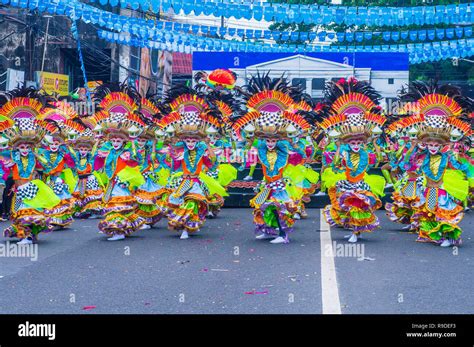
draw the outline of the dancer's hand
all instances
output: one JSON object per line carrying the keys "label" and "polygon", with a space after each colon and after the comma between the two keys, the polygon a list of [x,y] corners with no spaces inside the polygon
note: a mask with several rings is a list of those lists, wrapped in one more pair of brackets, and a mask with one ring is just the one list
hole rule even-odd
{"label": "dancer's hand", "polygon": [[120,156],[122,159],[127,161],[128,159],[129,161],[131,154],[130,156],[130,152],[125,152],[120,155]]}
{"label": "dancer's hand", "polygon": [[99,150],[97,153],[99,157],[106,157],[108,153],[107,151],[103,151]]}
{"label": "dancer's hand", "polygon": [[12,167],[13,165],[14,167],[14,162],[10,160],[6,160],[4,163],[4,165],[8,168]]}

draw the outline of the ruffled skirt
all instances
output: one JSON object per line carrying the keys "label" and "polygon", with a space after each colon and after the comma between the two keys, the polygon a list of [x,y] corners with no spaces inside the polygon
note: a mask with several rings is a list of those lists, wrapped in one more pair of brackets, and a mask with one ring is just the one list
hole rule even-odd
{"label": "ruffled skirt", "polygon": [[288,233],[293,232],[293,226],[295,221],[293,217],[295,212],[297,212],[297,205],[291,197],[284,180],[280,180],[264,185],[259,192],[250,202],[250,206],[254,208],[253,213],[253,221],[255,225],[255,234],[263,233],[271,235],[279,235],[280,227],[283,232]]}
{"label": "ruffled skirt", "polygon": [[145,175],[145,183],[136,189],[134,193],[138,206],[136,213],[145,220],[145,224],[152,225],[156,223],[165,215],[166,211],[165,205],[162,201],[162,197],[168,191],[160,185],[154,181],[151,175]]}
{"label": "ruffled skirt", "polygon": [[462,229],[458,226],[464,215],[464,209],[447,191],[441,188],[426,188],[421,200],[414,205],[414,217],[418,221],[419,235],[417,241],[422,242],[442,243],[445,239],[450,239],[456,244],[460,244]]}
{"label": "ruffled skirt", "polygon": [[206,216],[208,212],[208,201],[206,197],[209,195],[207,188],[200,180],[182,179],[179,185],[168,197],[168,228],[177,232],[186,231],[190,233],[196,232],[204,224]]}
{"label": "ruffled skirt", "polygon": [[55,178],[50,181],[49,185],[53,190],[56,195],[62,200],[58,205],[51,209],[45,209],[44,213],[49,216],[52,225],[64,228],[68,226],[73,223],[74,203],[74,199],[69,191],[69,187],[62,178]]}
{"label": "ruffled skirt", "polygon": [[102,205],[103,191],[95,175],[92,174],[84,178],[79,179],[73,194],[74,202],[74,216],[79,218],[83,218],[92,215],[98,215],[102,214]]}
{"label": "ruffled skirt", "polygon": [[392,221],[403,224],[412,224],[415,228],[416,222],[413,218],[414,210],[413,205],[419,202],[424,190],[422,177],[419,179],[406,181],[399,191],[395,191],[392,195],[393,203],[385,203],[385,208],[388,218]]}
{"label": "ruffled skirt", "polygon": [[129,235],[138,230],[146,221],[138,215],[136,211],[138,205],[135,198],[131,193],[127,185],[116,180],[109,183],[104,198],[103,206],[104,218],[98,225],[100,231],[109,236],[116,234],[120,234]]}
{"label": "ruffled skirt", "polygon": [[13,198],[12,210],[12,225],[4,230],[4,237],[10,237],[23,238],[30,237],[34,240],[37,240],[39,233],[52,231],[53,227],[51,220],[44,212],[44,208],[52,208],[60,203],[60,199],[56,195],[50,187],[40,180],[34,180],[18,187]]}
{"label": "ruffled skirt", "polygon": [[370,187],[366,182],[362,181],[356,183],[352,183],[346,180],[336,182],[336,186],[329,189],[328,193],[332,204],[325,207],[324,212],[325,218],[329,225],[334,226],[340,226],[351,230],[356,233],[367,232],[371,232],[379,227],[379,221],[374,212],[382,206],[380,199],[370,191]]}

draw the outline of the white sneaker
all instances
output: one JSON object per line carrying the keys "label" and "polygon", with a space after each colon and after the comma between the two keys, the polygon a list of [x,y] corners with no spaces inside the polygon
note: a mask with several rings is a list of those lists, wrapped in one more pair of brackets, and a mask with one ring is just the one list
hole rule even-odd
{"label": "white sneaker", "polygon": [[183,231],[180,237],[180,239],[188,239],[189,237],[189,235],[187,231]]}
{"label": "white sneaker", "polygon": [[357,235],[354,233],[348,240],[348,242],[352,243],[356,243],[358,239]]}
{"label": "white sneaker", "polygon": [[405,226],[401,229],[404,230],[410,230],[411,226],[411,224]]}
{"label": "white sneaker", "polygon": [[301,218],[301,217],[299,213],[295,213],[293,217],[295,218],[293,219],[300,220]]}
{"label": "white sneaker", "polygon": [[33,244],[33,241],[32,240],[28,238],[25,238],[21,240],[16,243],[21,245],[25,244]]}
{"label": "white sneaker", "polygon": [[249,175],[243,178],[244,181],[249,181],[253,179],[253,177]]}
{"label": "white sneaker", "polygon": [[264,239],[268,239],[272,238],[272,239],[276,237],[271,235],[264,233],[257,235],[255,238],[259,240]]}
{"label": "white sneaker", "polygon": [[151,226],[147,224],[144,224],[138,229],[142,230],[151,229]]}
{"label": "white sneaker", "polygon": [[288,243],[288,240],[287,239],[280,236],[278,236],[278,237],[271,241],[270,242],[270,243],[275,244]]}
{"label": "white sneaker", "polygon": [[321,191],[317,192],[319,193],[314,194],[314,196],[324,196],[327,194],[325,192]]}
{"label": "white sneaker", "polygon": [[392,188],[393,186],[393,184],[391,183],[387,184],[386,183],[385,188]]}
{"label": "white sneaker", "polygon": [[121,240],[125,239],[125,235],[123,234],[114,234],[112,237],[108,238],[108,241],[114,241]]}
{"label": "white sneaker", "polygon": [[214,212],[209,211],[207,215],[208,218],[213,218],[216,216],[212,213]]}
{"label": "white sneaker", "polygon": [[442,247],[448,247],[452,245],[452,244],[451,240],[447,239],[446,239],[439,245]]}

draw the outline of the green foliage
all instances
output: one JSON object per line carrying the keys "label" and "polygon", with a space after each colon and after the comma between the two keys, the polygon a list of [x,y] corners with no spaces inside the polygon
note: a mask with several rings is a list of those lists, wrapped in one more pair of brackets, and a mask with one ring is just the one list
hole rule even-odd
{"label": "green foliage", "polygon": [[[458,66],[454,66],[452,58],[440,61],[410,65],[410,80],[428,80],[432,78],[443,80],[453,80],[474,82],[474,63],[466,61],[460,60],[459,59]],[[469,60],[474,60],[474,57],[470,57]]]}

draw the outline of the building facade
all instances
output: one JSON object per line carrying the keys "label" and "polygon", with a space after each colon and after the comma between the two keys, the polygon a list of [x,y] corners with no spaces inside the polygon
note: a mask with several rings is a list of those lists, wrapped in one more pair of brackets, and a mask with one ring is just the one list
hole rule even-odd
{"label": "building facade", "polygon": [[270,78],[278,78],[283,75],[290,80],[293,85],[300,85],[316,100],[322,99],[326,82],[332,80],[354,76],[356,79],[368,81],[383,97],[382,105],[386,110],[396,98],[399,90],[409,82],[409,72],[408,55],[404,53],[336,53],[329,52],[313,53],[248,53],[228,52],[224,53],[196,52],[193,55],[193,72],[204,71],[209,72],[218,68],[229,68],[238,75],[237,85],[245,85],[253,74],[269,72]]}

